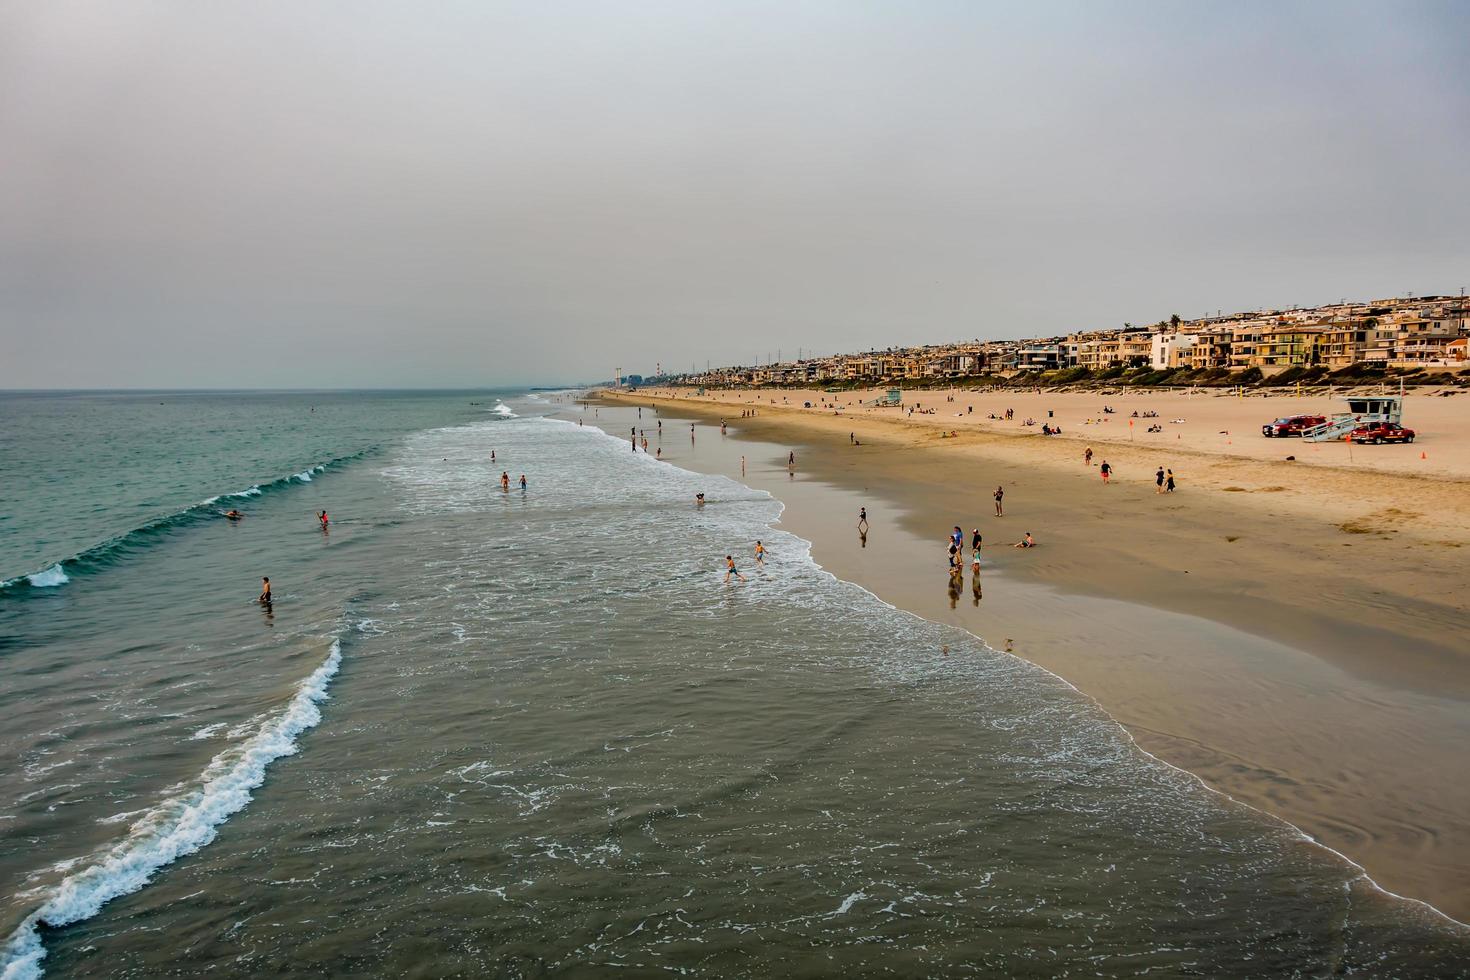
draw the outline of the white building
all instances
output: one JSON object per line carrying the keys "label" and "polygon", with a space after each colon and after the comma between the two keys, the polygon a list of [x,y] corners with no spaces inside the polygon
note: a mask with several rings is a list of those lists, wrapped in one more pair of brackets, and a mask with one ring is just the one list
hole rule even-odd
{"label": "white building", "polygon": [[1194,345],[1198,339],[1198,335],[1181,333],[1160,333],[1152,335],[1151,346],[1150,364],[1156,370],[1168,368],[1178,363],[1174,351],[1181,351]]}

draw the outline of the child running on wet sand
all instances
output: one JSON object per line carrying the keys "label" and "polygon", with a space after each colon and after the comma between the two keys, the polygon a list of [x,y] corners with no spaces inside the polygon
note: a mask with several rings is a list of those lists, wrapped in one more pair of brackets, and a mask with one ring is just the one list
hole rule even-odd
{"label": "child running on wet sand", "polygon": [[728,584],[732,575],[739,579],[742,582],[747,581],[744,576],[740,574],[736,568],[732,555],[727,554],[725,559],[727,566],[727,571],[724,581]]}

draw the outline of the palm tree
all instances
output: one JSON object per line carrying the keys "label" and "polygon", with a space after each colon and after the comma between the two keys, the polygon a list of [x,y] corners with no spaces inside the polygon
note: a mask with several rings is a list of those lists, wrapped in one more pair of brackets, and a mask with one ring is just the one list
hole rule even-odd
{"label": "palm tree", "polygon": [[1171,328],[1177,332],[1181,324],[1181,317],[1176,313],[1170,315],[1169,321]]}

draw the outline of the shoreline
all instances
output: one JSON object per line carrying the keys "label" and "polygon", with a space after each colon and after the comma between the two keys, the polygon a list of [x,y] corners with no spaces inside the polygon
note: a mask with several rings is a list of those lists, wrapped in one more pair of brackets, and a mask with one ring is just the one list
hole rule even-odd
{"label": "shoreline", "polygon": [[[1464,701],[1470,694],[1458,607],[1449,600],[1411,602],[1404,581],[1377,622],[1362,610],[1364,583],[1354,579],[1309,604],[1299,588],[1262,603],[1248,588],[1253,575],[1304,581],[1336,555],[1319,555],[1346,532],[1302,507],[1280,507],[1280,495],[1204,494],[1140,495],[1138,466],[1125,465],[1133,486],[1103,489],[1076,463],[1037,460],[1036,451],[1073,448],[1059,440],[1022,440],[1002,435],[943,441],[927,426],[761,405],[755,418],[730,418],[730,404],[645,393],[607,395],[598,404],[658,405],[661,415],[731,425],[730,441],[775,458],[755,458],[746,482],[769,490],[785,504],[782,524],[808,540],[822,566],[903,609],[967,629],[998,647],[1014,636],[1016,654],[1058,675],[1117,719],[1143,750],[1248,806],[1280,817],[1360,866],[1386,891],[1426,903],[1460,921],[1470,915],[1470,791],[1432,779],[1460,765],[1454,749],[1470,732]],[[960,603],[943,589],[943,536],[956,521],[985,533],[984,599]],[[1225,535],[1201,546],[1202,522],[1264,521],[1285,525],[1304,546],[1284,550],[1268,536],[1248,549],[1226,547]],[[1464,573],[1463,550],[1443,547],[1416,576],[1426,581]],[[859,547],[848,527],[863,500],[883,532]],[[997,481],[1007,485],[1007,518],[989,516],[989,492]],[[1041,548],[1014,552],[1000,530],[1011,536],[1033,530]],[[1149,507],[1167,502],[1178,529],[1157,528]],[[676,439],[667,460],[696,470],[725,471],[683,458]],[[786,474],[784,453],[758,447],[794,446],[799,456],[795,475]],[[1375,534],[1373,551],[1402,547],[1405,535]],[[1209,515],[1194,514],[1206,496]]]}

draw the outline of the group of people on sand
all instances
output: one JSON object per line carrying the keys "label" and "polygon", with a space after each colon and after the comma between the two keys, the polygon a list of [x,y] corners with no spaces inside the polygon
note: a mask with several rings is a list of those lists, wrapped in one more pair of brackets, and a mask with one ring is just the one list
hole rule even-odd
{"label": "group of people on sand", "polygon": [[[1172,469],[1161,465],[1155,473],[1156,493],[1173,493],[1176,489],[1176,481]],[[1103,485],[1110,485],[1115,472],[1114,467],[1105,459],[1100,462],[1099,470]],[[1091,467],[1094,454],[1093,449],[1089,446],[1083,452],[1084,465]]]}

